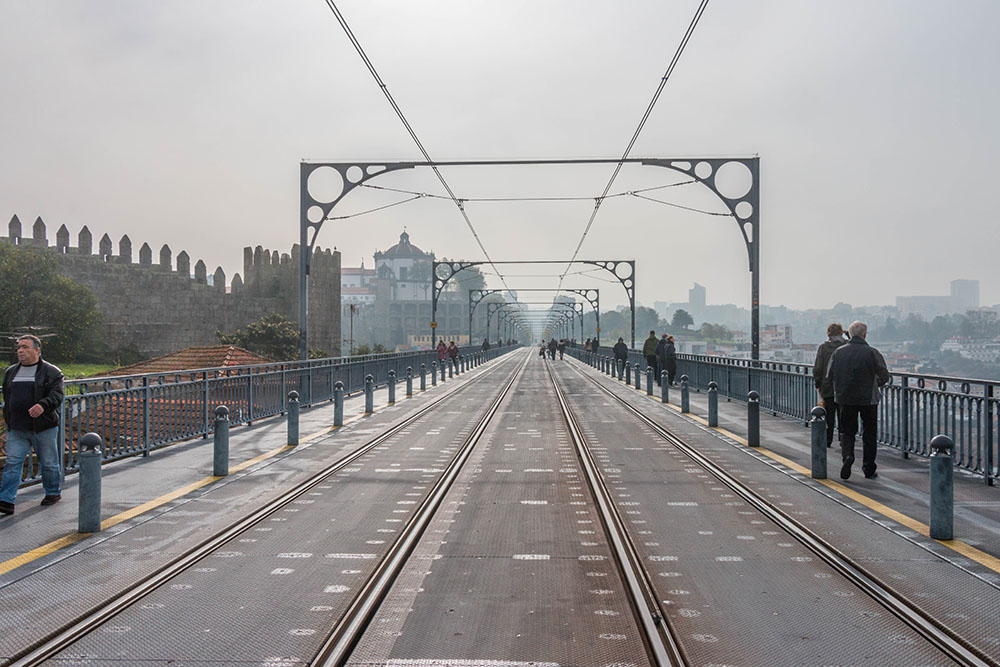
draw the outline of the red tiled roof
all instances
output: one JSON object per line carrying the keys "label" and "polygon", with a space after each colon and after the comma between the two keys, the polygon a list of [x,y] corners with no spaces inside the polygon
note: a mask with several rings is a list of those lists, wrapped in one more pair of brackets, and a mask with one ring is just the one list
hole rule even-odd
{"label": "red tiled roof", "polygon": [[375,276],[375,269],[371,269],[354,267],[342,267],[341,272],[344,275],[368,275]]}
{"label": "red tiled roof", "polygon": [[221,345],[209,347],[192,347],[173,353],[109,371],[100,373],[100,377],[153,373],[177,372],[195,369],[250,365],[272,363],[271,360],[234,345]]}

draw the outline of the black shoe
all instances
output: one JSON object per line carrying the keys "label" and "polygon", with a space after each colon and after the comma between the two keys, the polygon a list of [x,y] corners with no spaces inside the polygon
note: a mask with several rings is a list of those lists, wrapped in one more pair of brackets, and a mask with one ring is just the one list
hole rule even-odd
{"label": "black shoe", "polygon": [[43,499],[40,504],[42,506],[47,506],[55,504],[61,500],[61,495],[46,495]]}
{"label": "black shoe", "polygon": [[850,479],[851,473],[852,462],[845,462],[842,466],[840,473],[840,479],[845,480]]}
{"label": "black shoe", "polygon": [[874,479],[878,478],[878,474],[879,473],[875,472],[871,474],[866,474],[865,477],[867,479]]}
{"label": "black shoe", "polygon": [[15,504],[11,503],[0,501],[0,513],[10,515],[14,513],[15,509]]}

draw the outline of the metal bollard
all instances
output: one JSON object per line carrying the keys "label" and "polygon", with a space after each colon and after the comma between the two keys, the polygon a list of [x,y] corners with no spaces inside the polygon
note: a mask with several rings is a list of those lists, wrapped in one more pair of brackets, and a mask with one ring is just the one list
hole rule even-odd
{"label": "metal bollard", "polygon": [[297,446],[299,439],[299,412],[300,408],[299,399],[299,393],[293,390],[288,393],[288,414],[287,437],[287,444],[290,446]]}
{"label": "metal bollard", "polygon": [[639,363],[634,364],[635,376],[635,388],[641,391],[641,378],[640,367]]}
{"label": "metal bollard", "polygon": [[343,426],[344,418],[344,387],[343,382],[337,381],[334,385],[334,426]]}
{"label": "metal bollard", "polygon": [[955,444],[952,439],[945,435],[937,435],[929,442],[933,451],[930,456],[930,538],[940,540],[950,540],[954,538],[954,515],[953,459],[952,452]]}
{"label": "metal bollard", "polygon": [[718,386],[716,382],[712,381],[708,383],[708,425],[711,427],[718,427]]}
{"label": "metal bollard", "polygon": [[821,406],[815,406],[811,412],[812,418],[810,422],[811,430],[811,477],[815,479],[827,479],[826,415],[826,410]]}
{"label": "metal bollard", "polygon": [[627,360],[623,361],[625,372],[625,385],[631,385],[631,367]]}
{"label": "metal bollard", "polygon": [[101,466],[103,443],[101,436],[92,432],[84,435],[79,442],[80,450],[78,454],[79,478],[78,521],[78,532],[83,533],[101,532],[101,495],[102,473]]}
{"label": "metal bollard", "polygon": [[373,402],[374,380],[373,376],[369,374],[365,378],[365,413],[370,415],[373,411]]}
{"label": "metal bollard", "polygon": [[437,386],[437,362],[432,360],[431,369],[431,374],[432,386]]}
{"label": "metal bollard", "polygon": [[760,410],[759,395],[757,391],[753,390],[748,393],[747,410],[747,442],[749,447],[756,447],[760,446]]}
{"label": "metal bollard", "polygon": [[448,370],[450,370],[450,365],[446,360],[442,360],[440,369],[441,371],[441,380],[443,383],[446,379],[446,365],[448,366]]}
{"label": "metal bollard", "polygon": [[616,365],[618,369],[618,377],[619,381],[623,381],[623,366],[627,371],[627,362],[620,360],[616,360]]}
{"label": "metal bollard", "polygon": [[420,368],[420,391],[426,391],[426,365],[423,363],[421,363]]}
{"label": "metal bollard", "polygon": [[669,403],[669,393],[668,372],[665,370],[661,372],[660,380],[661,378],[661,403]]}
{"label": "metal bollard", "polygon": [[396,375],[395,370],[388,370],[388,379],[387,383],[388,391],[388,404],[395,404],[395,395]]}
{"label": "metal bollard", "polygon": [[230,429],[229,410],[226,405],[218,405],[213,412],[215,416],[213,442],[214,447],[213,462],[213,475],[219,477],[229,475],[229,433]]}
{"label": "metal bollard", "polygon": [[407,367],[406,372],[406,397],[408,398],[412,397],[413,393],[413,374],[412,367]]}
{"label": "metal bollard", "polygon": [[449,379],[454,377],[455,369],[455,361],[449,359],[448,368],[448,375]]}
{"label": "metal bollard", "polygon": [[647,367],[646,372],[646,392],[648,396],[653,396],[653,381],[654,369],[651,367]]}
{"label": "metal bollard", "polygon": [[686,413],[690,412],[690,393],[688,381],[689,379],[687,375],[681,375],[681,412]]}

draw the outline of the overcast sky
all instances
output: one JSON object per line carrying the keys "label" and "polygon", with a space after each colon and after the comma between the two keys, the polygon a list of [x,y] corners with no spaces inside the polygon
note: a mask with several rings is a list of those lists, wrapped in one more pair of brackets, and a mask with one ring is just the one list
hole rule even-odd
{"label": "overcast sky", "polygon": [[[891,303],[896,295],[947,294],[953,278],[979,279],[984,304],[1000,303],[996,192],[1000,149],[1000,3],[990,0],[951,2],[860,0],[712,0],[631,154],[636,157],[761,156],[762,303],[802,308]],[[4,0],[0,5],[0,217],[4,226],[15,212],[26,227],[42,215],[52,240],[61,223],[75,236],[86,223],[95,236],[130,234],[135,253],[145,240],[157,252],[163,242],[231,275],[242,270],[242,246],[259,244],[285,252],[298,240],[299,161],[416,160],[421,156],[323,0],[109,1]],[[621,157],[698,5],[697,0],[614,3],[585,0],[425,1],[341,0],[336,3],[433,159]],[[750,279],[743,239],[734,220],[621,196],[604,203],[580,252],[580,259],[636,259],[638,301],[684,301],[693,281],[707,286],[709,303],[750,304]],[[317,243],[342,251],[344,266],[371,265],[373,251],[395,244],[405,224],[415,245],[445,258],[485,259],[464,220],[449,201],[425,198],[378,212],[324,224]],[[592,199],[569,202],[468,203],[470,219],[493,260],[569,259],[594,209]],[[447,169],[442,172],[459,197],[599,196],[614,165],[599,166]],[[651,167],[627,166],[611,190],[615,193],[681,182],[681,174]],[[727,211],[702,185],[685,185],[652,193],[663,201],[714,212]],[[385,175],[372,184],[439,195],[443,190],[429,169]],[[556,286],[560,267],[504,267],[511,288]],[[355,213],[405,199],[392,192],[362,190],[351,193],[333,215]],[[567,276],[565,287],[600,287],[603,307],[625,302],[622,290],[593,274]]]}

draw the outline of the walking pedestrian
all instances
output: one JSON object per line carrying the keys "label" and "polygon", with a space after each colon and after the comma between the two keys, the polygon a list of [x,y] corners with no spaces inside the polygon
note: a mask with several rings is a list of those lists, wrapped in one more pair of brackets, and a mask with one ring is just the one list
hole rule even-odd
{"label": "walking pedestrian", "polygon": [[559,359],[563,361],[564,353],[565,349],[568,341],[564,338],[558,342],[557,347],[559,355]]}
{"label": "walking pedestrian", "polygon": [[677,362],[674,337],[671,335],[666,335],[666,343],[664,351],[664,368],[668,373],[668,380],[669,386],[673,386],[675,377],[677,372]]}
{"label": "walking pedestrian", "polygon": [[618,342],[614,345],[612,349],[615,362],[615,371],[619,370],[624,365],[628,363],[628,348],[622,337],[619,337]]}
{"label": "walking pedestrian", "polygon": [[819,397],[819,404],[825,409],[827,430],[826,438],[828,448],[832,446],[837,419],[838,405],[836,401],[832,382],[827,374],[832,356],[835,350],[846,343],[842,326],[838,323],[831,323],[827,329],[828,340],[818,346],[813,372],[815,386]]}
{"label": "walking pedestrian", "polygon": [[442,339],[438,344],[436,349],[438,362],[439,366],[443,367],[446,359],[448,355],[448,349],[446,343]]}
{"label": "walking pedestrian", "polygon": [[587,338],[584,344],[583,348],[584,352],[591,352],[591,339]]}
{"label": "walking pedestrian", "polygon": [[6,369],[2,382],[3,418],[7,426],[6,443],[6,461],[0,480],[0,513],[13,515],[24,462],[30,450],[34,450],[41,471],[42,483],[45,495],[40,505],[46,506],[54,504],[61,499],[61,487],[60,448],[58,440],[59,410],[64,397],[63,375],[59,368],[41,359],[41,340],[33,335],[23,335],[16,340],[17,363]]}
{"label": "walking pedestrian", "polygon": [[542,339],[540,344],[539,353],[539,357],[543,359],[544,360],[546,352],[547,347],[546,342]]}
{"label": "walking pedestrian", "polygon": [[555,360],[555,356],[557,347],[557,343],[553,336],[550,340],[548,344],[549,355],[551,360]]}
{"label": "walking pedestrian", "polygon": [[656,346],[655,352],[660,371],[655,374],[657,385],[662,386],[661,372],[666,369],[667,365],[666,361],[666,351],[668,343],[668,336],[665,332]]}
{"label": "walking pedestrian", "polygon": [[453,367],[456,372],[458,372],[458,364],[457,360],[459,353],[459,349],[454,341],[450,341],[447,350],[448,356]]}
{"label": "walking pedestrian", "polygon": [[655,331],[650,331],[649,336],[645,341],[643,347],[643,355],[646,361],[648,367],[654,368],[654,375],[658,375],[658,364],[656,350],[658,343],[655,333]]}
{"label": "walking pedestrian", "polygon": [[482,351],[488,351],[490,348],[490,344],[488,340],[488,338],[484,338],[482,345]]}
{"label": "walking pedestrian", "polygon": [[877,451],[877,416],[882,387],[889,381],[890,377],[884,357],[866,342],[867,324],[856,320],[848,328],[850,340],[833,352],[828,373],[833,385],[835,400],[840,409],[841,449],[843,463],[840,474],[841,479],[850,479],[852,465],[855,459],[855,444],[859,415],[862,425],[863,460],[862,470],[866,478],[873,479],[877,477],[876,455]]}

